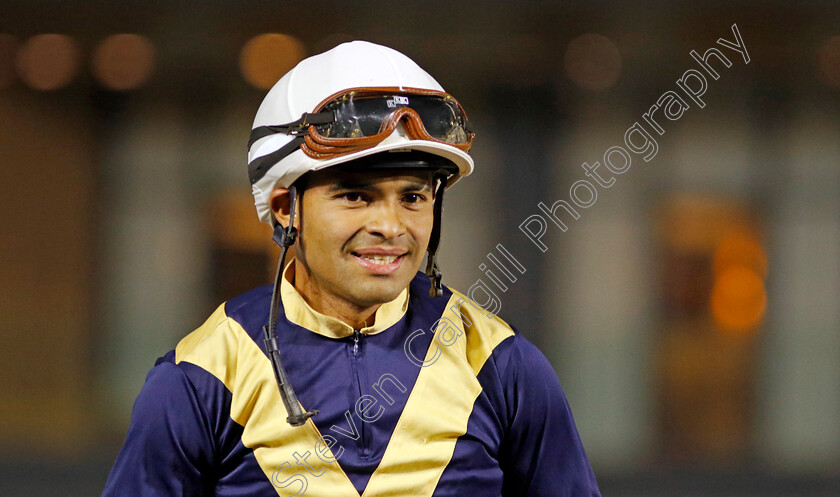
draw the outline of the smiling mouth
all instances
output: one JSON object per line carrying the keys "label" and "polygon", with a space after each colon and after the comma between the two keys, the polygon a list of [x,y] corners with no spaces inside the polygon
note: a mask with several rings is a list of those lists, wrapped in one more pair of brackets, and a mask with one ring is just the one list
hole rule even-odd
{"label": "smiling mouth", "polygon": [[407,253],[397,255],[381,254],[361,254],[353,251],[353,255],[361,266],[365,268],[373,274],[382,275],[387,275],[396,272],[402,265]]}
{"label": "smiling mouth", "polygon": [[378,265],[385,265],[393,263],[402,256],[394,256],[366,255],[354,254],[356,256],[371,262]]}

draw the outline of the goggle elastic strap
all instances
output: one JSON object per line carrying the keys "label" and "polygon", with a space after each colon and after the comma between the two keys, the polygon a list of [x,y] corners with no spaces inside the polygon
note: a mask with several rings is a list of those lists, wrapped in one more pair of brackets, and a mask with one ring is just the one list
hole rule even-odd
{"label": "goggle elastic strap", "polygon": [[335,121],[335,117],[334,112],[329,111],[314,113],[304,113],[301,118],[296,121],[287,124],[260,126],[252,130],[249,140],[248,147],[249,149],[255,142],[264,137],[279,133],[294,135],[308,131],[308,125],[315,125],[328,124]]}
{"label": "goggle elastic strap", "polygon": [[290,215],[289,226],[284,228],[279,223],[275,225],[273,238],[282,249],[275,279],[270,307],[269,322],[264,327],[266,353],[269,356],[284,406],[288,415],[286,421],[292,426],[302,426],[309,418],[319,413],[318,409],[304,412],[289,380],[282,364],[276,334],[276,327],[280,302],[280,291],[286,256],[289,247],[293,245],[297,236],[297,231],[294,227],[294,217],[297,192],[296,186],[292,184],[289,188],[290,204]]}
{"label": "goggle elastic strap", "polygon": [[249,179],[252,185],[264,176],[268,170],[294,151],[299,149],[308,133],[308,126],[313,125],[328,124],[335,120],[334,112],[329,111],[316,113],[304,113],[300,119],[288,124],[265,126],[260,126],[252,130],[248,144],[249,151],[255,142],[263,138],[274,134],[281,133],[293,136],[293,139],[277,150],[273,152],[255,159],[248,164]]}

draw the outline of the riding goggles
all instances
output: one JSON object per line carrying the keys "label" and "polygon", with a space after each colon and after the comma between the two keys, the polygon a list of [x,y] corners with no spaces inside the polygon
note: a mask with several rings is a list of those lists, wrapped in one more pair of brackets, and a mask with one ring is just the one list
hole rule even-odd
{"label": "riding goggles", "polygon": [[[274,164],[299,148],[308,156],[317,159],[327,159],[371,148],[383,141],[401,124],[409,139],[437,142],[453,146],[465,152],[470,149],[474,135],[463,107],[451,95],[440,91],[404,88],[357,88],[343,91],[329,97],[316,106],[313,112],[303,114],[299,120],[288,124],[256,127],[252,132],[249,147],[259,139],[277,133],[292,135],[294,139],[279,150],[266,156],[265,160],[255,159],[249,169],[262,169],[270,163]],[[267,164],[253,164],[259,161]]]}

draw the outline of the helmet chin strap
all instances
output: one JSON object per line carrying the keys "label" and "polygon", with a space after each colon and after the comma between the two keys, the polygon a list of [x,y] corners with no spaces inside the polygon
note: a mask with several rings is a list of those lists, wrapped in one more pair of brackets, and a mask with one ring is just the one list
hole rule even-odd
{"label": "helmet chin strap", "polygon": [[297,230],[294,226],[295,205],[298,197],[296,188],[293,184],[289,187],[290,207],[290,215],[289,226],[285,228],[277,222],[274,227],[273,239],[282,249],[275,280],[270,307],[269,322],[263,328],[266,337],[264,341],[267,353],[271,362],[277,384],[288,416],[286,420],[291,426],[302,426],[308,418],[318,414],[319,410],[312,410],[304,412],[289,380],[282,364],[276,334],[276,327],[280,302],[280,290],[288,247],[293,245],[297,237]]}
{"label": "helmet chin strap", "polygon": [[442,213],[443,197],[447,181],[447,177],[445,173],[435,173],[435,181],[437,184],[434,205],[434,217],[433,226],[428,247],[427,265],[425,273],[430,279],[430,296],[435,297],[440,297],[443,295],[441,279],[442,275],[436,262],[436,252],[439,246],[441,231]]}
{"label": "helmet chin strap", "polygon": [[[288,378],[282,363],[276,333],[279,307],[281,302],[280,291],[287,251],[296,241],[298,232],[294,225],[295,206],[299,197],[296,186],[292,184],[289,188],[290,210],[289,226],[285,227],[278,223],[274,225],[273,239],[282,249],[277,269],[270,306],[269,322],[264,327],[266,352],[271,362],[277,384],[288,416],[286,420],[291,426],[302,426],[311,417],[318,414],[318,410],[304,411]],[[444,171],[435,174],[436,191],[433,209],[434,222],[427,251],[428,257],[426,272],[430,279],[430,296],[440,298],[443,294],[441,280],[442,276],[435,259],[440,240],[443,198],[447,177]]]}

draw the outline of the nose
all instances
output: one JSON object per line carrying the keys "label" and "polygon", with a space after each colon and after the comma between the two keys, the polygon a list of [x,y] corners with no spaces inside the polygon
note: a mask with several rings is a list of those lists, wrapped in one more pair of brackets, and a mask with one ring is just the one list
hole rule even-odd
{"label": "nose", "polygon": [[370,212],[370,217],[366,225],[367,231],[372,234],[378,235],[386,239],[391,239],[403,235],[407,230],[400,205],[396,202],[391,201],[385,202],[379,202]]}

